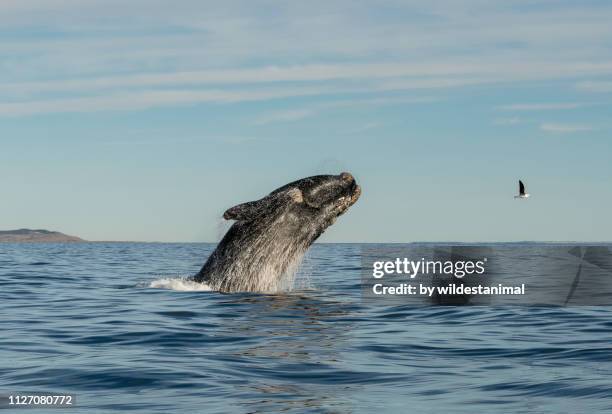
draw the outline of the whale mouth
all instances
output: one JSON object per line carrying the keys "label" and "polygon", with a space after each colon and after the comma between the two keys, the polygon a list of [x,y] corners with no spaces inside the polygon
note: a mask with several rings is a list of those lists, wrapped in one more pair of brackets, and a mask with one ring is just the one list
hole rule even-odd
{"label": "whale mouth", "polygon": [[348,210],[351,206],[355,204],[361,195],[362,190],[352,175],[348,173],[343,173],[339,175],[343,182],[345,183],[341,192],[332,203],[336,206],[337,217]]}
{"label": "whale mouth", "polygon": [[349,196],[351,199],[351,205],[355,203],[359,198],[361,195],[362,191],[360,186],[355,183],[354,187],[351,190],[349,194]]}
{"label": "whale mouth", "polygon": [[340,212],[340,214],[344,213],[348,208],[355,204],[361,195],[361,187],[355,183],[348,192],[345,196],[341,197],[341,200],[339,200],[342,204],[346,204],[345,208]]}
{"label": "whale mouth", "polygon": [[338,201],[341,201],[347,199],[349,200],[351,205],[355,203],[361,194],[361,188],[353,178],[346,190],[342,192],[341,196],[339,197]]}

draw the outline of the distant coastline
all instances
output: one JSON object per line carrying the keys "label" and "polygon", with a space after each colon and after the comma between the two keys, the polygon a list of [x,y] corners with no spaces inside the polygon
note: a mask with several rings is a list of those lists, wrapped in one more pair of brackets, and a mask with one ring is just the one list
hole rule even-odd
{"label": "distant coastline", "polygon": [[68,242],[72,243],[81,242],[85,242],[87,241],[78,237],[64,234],[60,232],[41,229],[20,229],[16,230],[12,230],[0,231],[0,243],[64,243]]}

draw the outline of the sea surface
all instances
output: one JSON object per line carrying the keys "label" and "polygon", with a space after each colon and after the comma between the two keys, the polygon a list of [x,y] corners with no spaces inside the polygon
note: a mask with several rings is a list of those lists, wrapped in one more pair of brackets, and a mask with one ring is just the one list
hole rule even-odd
{"label": "sea surface", "polygon": [[0,244],[0,394],[67,393],[76,395],[76,407],[53,409],[5,409],[0,412],[29,412],[254,413],[259,412],[366,413],[607,413],[612,412],[612,308],[588,306],[559,307],[507,306],[417,306],[393,302],[363,300],[360,280],[361,244],[314,244],[299,273],[295,292],[275,295],[216,293],[182,279],[197,272],[215,245],[205,244],[84,243],[80,244]]}

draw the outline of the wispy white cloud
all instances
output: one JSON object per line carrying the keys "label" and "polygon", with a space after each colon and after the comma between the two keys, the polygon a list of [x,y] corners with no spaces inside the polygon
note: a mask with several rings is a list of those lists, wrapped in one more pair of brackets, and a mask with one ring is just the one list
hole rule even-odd
{"label": "wispy white cloud", "polygon": [[580,91],[586,92],[603,93],[607,93],[612,92],[612,81],[584,81],[576,83],[576,89]]}
{"label": "wispy white cloud", "polygon": [[[5,98],[0,100],[0,115],[24,115],[49,112],[81,112],[103,110],[134,110],[165,105],[217,101],[234,101],[318,94],[405,91],[415,89],[442,89],[531,79],[530,70],[521,64],[500,66],[496,64],[482,65],[454,65],[446,63],[414,64],[404,63],[349,63],[332,65],[317,65],[209,70],[155,74],[144,74],[37,82],[0,83],[0,90]],[[612,70],[612,62],[584,66],[580,64],[566,65],[560,73],[556,64],[546,70],[542,70],[545,65],[532,62],[538,68],[536,77],[546,76],[551,77]],[[585,104],[579,103],[564,104],[545,104],[511,105],[503,108],[509,110],[537,110],[574,108]],[[197,89],[214,85],[223,89],[202,92]],[[141,102],[137,96],[152,96],[152,101]],[[178,87],[191,89],[177,90]],[[464,75],[471,71],[471,76]]]}
{"label": "wispy white cloud", "polygon": [[386,96],[388,97],[363,98],[349,99],[333,101],[323,105],[326,107],[357,106],[362,105],[369,106],[373,105],[377,106],[382,105],[392,105],[415,104],[435,103],[447,99],[440,96],[407,96],[409,97],[401,96],[392,97]]}
{"label": "wispy white cloud", "polygon": [[74,98],[19,102],[0,103],[0,116],[20,116],[44,113],[75,112],[115,111],[128,110],[139,110],[171,105],[186,105],[200,103],[226,103],[267,100],[298,96],[307,96],[321,94],[324,90],[313,88],[301,88],[297,87],[272,90],[229,91],[223,90],[200,90],[196,91],[182,90],[141,91],[103,96],[84,97]]}
{"label": "wispy white cloud", "polygon": [[496,125],[516,125],[522,122],[521,118],[517,117],[513,117],[509,118],[497,118],[492,122]]}
{"label": "wispy white cloud", "polygon": [[593,104],[588,103],[578,102],[574,102],[572,103],[543,103],[521,104],[504,105],[499,107],[501,110],[512,111],[536,111],[559,110],[574,109]]}
{"label": "wispy white cloud", "polygon": [[[116,0],[7,0],[0,2],[0,25],[3,29],[0,50],[3,79],[0,85],[0,114],[27,114],[70,111],[133,110],[150,107],[226,100],[222,95],[212,99],[210,88],[233,95],[233,99],[263,99],[267,96],[289,96],[300,87],[317,94],[399,91],[418,89],[439,89],[481,85],[505,85],[514,82],[582,78],[612,74],[612,60],[606,59],[611,29],[612,7],[602,4],[584,8],[564,2],[552,2],[550,6],[525,9],[518,0],[496,3],[480,0],[425,2],[380,1],[377,5],[340,0],[264,5],[238,0],[223,4],[186,0],[170,5],[164,0],[135,0],[128,2]],[[558,107],[524,108],[515,110],[570,109]],[[581,83],[577,89],[596,89],[593,84]],[[152,96],[151,103],[142,102],[142,96]],[[190,88],[192,95],[180,92]]]}
{"label": "wispy white cloud", "polygon": [[278,111],[262,115],[253,124],[260,125],[264,125],[272,123],[283,122],[291,122],[300,120],[308,117],[314,114],[314,110],[304,109],[298,109],[292,110]]}
{"label": "wispy white cloud", "polygon": [[[86,61],[98,55],[96,68],[106,67],[112,61],[120,71],[136,63],[158,64],[170,57],[177,58],[172,64],[202,66],[206,62],[219,66],[234,66],[247,61],[261,58],[263,44],[267,59],[274,61],[318,61],[344,59],[393,58],[415,56],[428,58],[448,51],[447,56],[458,56],[457,45],[464,45],[464,50],[477,51],[485,55],[502,48],[505,55],[513,54],[527,60],[536,57],[547,59],[562,53],[586,61],[605,49],[606,36],[610,35],[610,7],[582,7],[561,2],[553,2],[547,7],[526,8],[522,1],[512,0],[501,3],[493,3],[480,0],[423,2],[380,1],[376,5],[339,0],[333,1],[314,0],[305,4],[291,2],[281,6],[244,1],[233,1],[222,5],[194,0],[185,0],[171,4],[158,0],[133,0],[127,3],[114,0],[90,0],[86,2],[75,0],[6,0],[0,3],[0,24],[3,28],[19,26],[40,26],[61,32],[80,32],[86,34],[63,44],[51,39],[53,47],[39,50],[46,59],[76,50],[75,61]],[[101,30],[110,33],[114,44],[92,46]],[[135,45],[131,40],[134,33],[151,35],[151,43]],[[152,36],[169,28],[180,35],[170,40]],[[40,39],[26,38],[19,42],[22,48],[38,47]],[[150,53],[147,62],[138,61],[144,57],[138,51]]]}
{"label": "wispy white cloud", "polygon": [[572,133],[593,131],[595,129],[591,126],[585,125],[568,124],[546,123],[542,123],[540,126],[540,130],[551,133],[567,134]]}
{"label": "wispy white cloud", "polygon": [[379,127],[382,125],[378,122],[369,122],[362,125],[360,125],[345,132],[345,134],[357,134],[362,133]]}
{"label": "wispy white cloud", "polygon": [[[432,87],[452,86],[459,84],[473,83],[478,80],[458,77],[467,73],[483,74],[488,71],[477,65],[451,65],[447,63],[427,64],[396,63],[364,63],[328,64],[293,66],[270,66],[250,68],[234,68],[164,73],[143,73],[131,75],[31,82],[13,82],[0,84],[0,91],[22,94],[52,92],[72,93],[122,88],[186,86],[220,84],[228,85],[237,84],[253,84],[291,82],[308,82],[337,80],[344,81],[371,79],[398,79],[410,77],[413,86]],[[455,76],[448,79],[449,75]]]}
{"label": "wispy white cloud", "polygon": [[314,116],[331,109],[364,106],[398,105],[405,104],[412,104],[431,103],[440,101],[443,98],[425,96],[423,97],[388,97],[360,98],[337,100],[321,103],[311,105],[307,107],[301,108],[270,112],[264,113],[257,117],[253,124],[258,125],[264,125],[279,122],[292,122],[297,121]]}
{"label": "wispy white cloud", "polygon": [[310,116],[324,108],[359,105],[373,105],[434,102],[440,98],[425,97],[421,98],[397,97],[363,98],[364,95],[394,91],[408,91],[415,88],[409,84],[403,85],[403,89],[391,88],[383,83],[373,83],[361,86],[326,87],[318,84],[256,87],[236,89],[149,89],[56,99],[40,99],[0,102],[0,116],[22,116],[47,113],[86,112],[138,110],[161,107],[199,104],[200,103],[231,103],[261,101],[286,98],[333,95],[351,95],[355,98],[329,102],[309,108],[281,112],[267,120],[263,119],[258,121],[265,124],[278,120],[290,121]]}
{"label": "wispy white cloud", "polygon": [[351,94],[356,96],[352,99],[338,100],[317,105],[312,108],[305,108],[264,115],[254,123],[265,124],[277,121],[287,122],[304,118],[326,108],[360,105],[374,105],[433,102],[441,98],[431,97],[361,97],[365,94],[380,93],[392,91],[407,91],[413,89],[420,89],[421,85],[408,82],[401,85],[391,86],[383,82],[375,82],[353,85],[325,86],[317,82],[311,83],[256,85],[241,88],[197,89],[136,89],[123,92],[109,91],[104,94],[98,94],[65,98],[42,98],[4,102],[0,101],[0,116],[22,116],[45,113],[84,112],[137,110],[168,106],[187,105],[202,103],[229,103],[257,101],[296,97]]}
{"label": "wispy white cloud", "polygon": [[235,145],[240,145],[248,143],[259,142],[265,141],[265,138],[258,137],[252,136],[231,136],[229,137],[221,137],[217,138],[219,141],[230,144]]}
{"label": "wispy white cloud", "polygon": [[[82,93],[129,88],[190,86],[207,85],[232,85],[292,82],[357,81],[368,79],[387,80],[388,89],[419,88],[442,88],[486,83],[571,77],[584,75],[612,73],[612,61],[594,64],[550,62],[530,62],[478,63],[467,61],[461,62],[444,60],[426,63],[401,62],[324,64],[293,66],[271,66],[244,68],[211,69],[194,71],[182,71],[166,73],[143,73],[123,75],[27,82],[8,82],[0,83],[0,91],[19,95],[49,93]],[[584,105],[583,103],[570,103],[568,104],[522,104],[502,106],[503,109],[521,110],[542,109],[560,109]],[[578,87],[587,88],[594,83],[580,83]]]}

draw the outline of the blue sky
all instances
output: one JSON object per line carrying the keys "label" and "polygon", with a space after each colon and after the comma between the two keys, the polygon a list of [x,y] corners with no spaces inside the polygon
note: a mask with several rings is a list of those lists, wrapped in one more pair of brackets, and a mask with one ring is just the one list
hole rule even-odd
{"label": "blue sky", "polygon": [[[612,88],[612,3],[605,1],[419,1],[316,1],[303,2],[227,1],[3,0],[0,4],[0,160],[1,185],[0,228],[50,228],[93,240],[216,241],[225,228],[220,216],[228,206],[260,197],[290,180],[314,174],[351,171],[363,186],[363,198],[324,235],[323,241],[415,241],[612,240],[612,170],[611,114]],[[519,177],[525,181],[533,197],[526,201],[513,200]]]}

